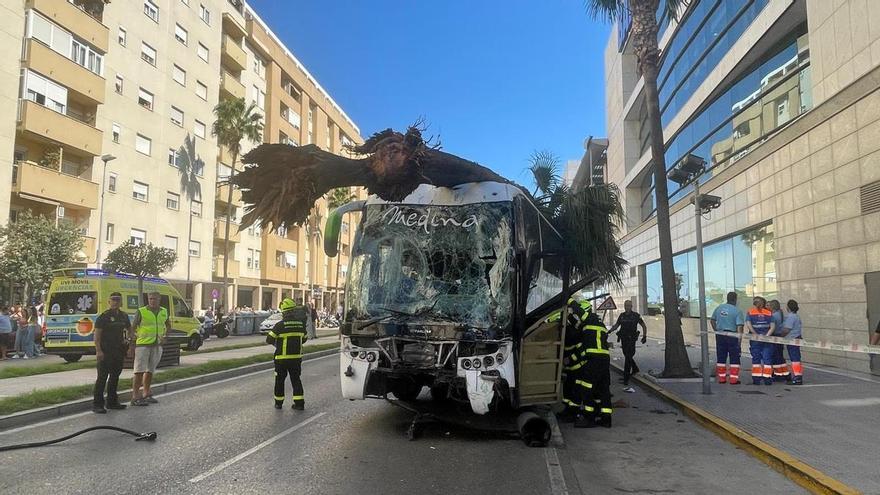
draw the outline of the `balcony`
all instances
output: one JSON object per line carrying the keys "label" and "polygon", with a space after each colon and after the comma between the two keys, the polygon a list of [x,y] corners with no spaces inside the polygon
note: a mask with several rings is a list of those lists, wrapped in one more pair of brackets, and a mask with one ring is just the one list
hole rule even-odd
{"label": "balcony", "polygon": [[98,20],[76,6],[64,0],[27,0],[24,7],[35,9],[52,21],[86,41],[103,53],[107,53],[109,44],[109,29]]}
{"label": "balcony", "polygon": [[[212,261],[212,273],[215,279],[223,279],[224,261],[224,255],[216,255]],[[233,279],[238,277],[240,272],[240,261],[230,259],[227,267],[229,279]]]}
{"label": "balcony", "polygon": [[99,187],[97,183],[82,178],[64,174],[57,170],[43,167],[33,162],[25,161],[19,161],[14,168],[13,192],[23,195],[59,203],[66,208],[95,210],[98,206],[98,197]]}
{"label": "balcony", "polygon": [[[216,219],[214,222],[214,227],[213,231],[215,240],[224,241],[226,221],[221,219]],[[236,243],[240,241],[240,236],[238,224],[230,224],[229,233],[229,241],[232,243]]]}
{"label": "balcony", "polygon": [[29,38],[25,44],[26,49],[25,66],[58,82],[69,89],[78,93],[95,105],[103,104],[105,97],[105,79],[59,54],[38,41]]}
{"label": "balcony", "polygon": [[224,34],[222,38],[221,54],[222,60],[222,64],[232,70],[238,71],[246,69],[247,58],[245,52],[235,39],[228,35]]}
{"label": "balcony", "polygon": [[224,71],[221,74],[221,80],[220,89],[221,97],[225,97],[233,99],[245,98],[245,89],[244,85],[228,72]]}
{"label": "balcony", "polygon": [[[219,185],[216,189],[215,198],[216,201],[226,204],[228,203],[228,197],[230,185]],[[242,199],[241,192],[238,188],[233,188],[232,193],[232,205],[240,205]]]}
{"label": "balcony", "polygon": [[247,31],[245,26],[232,14],[228,12],[224,12],[222,18],[223,33],[232,34],[238,37],[243,37],[247,36]]}
{"label": "balcony", "polygon": [[28,100],[19,100],[20,108],[18,126],[18,130],[25,133],[31,134],[33,138],[40,141],[51,140],[92,156],[97,156],[101,155],[102,137],[102,131],[92,126]]}

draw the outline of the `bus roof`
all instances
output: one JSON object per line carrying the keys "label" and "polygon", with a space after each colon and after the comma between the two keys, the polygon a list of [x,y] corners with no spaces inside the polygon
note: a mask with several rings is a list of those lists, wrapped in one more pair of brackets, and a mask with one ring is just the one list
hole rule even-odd
{"label": "bus roof", "polygon": [[[513,201],[516,196],[524,196],[523,191],[517,186],[512,184],[496,182],[473,182],[458,185],[450,188],[433,186],[429,184],[421,184],[409,195],[401,201],[394,203],[399,204],[452,206],[481,203],[506,202]],[[373,195],[367,199],[367,205],[391,203]]]}
{"label": "bus roof", "polygon": [[[109,278],[133,280],[137,280],[138,276],[115,272],[110,272],[98,269],[78,268],[66,268],[52,271],[53,277],[60,278]],[[158,284],[165,284],[169,283],[165,279],[159,278],[145,277],[143,281]]]}

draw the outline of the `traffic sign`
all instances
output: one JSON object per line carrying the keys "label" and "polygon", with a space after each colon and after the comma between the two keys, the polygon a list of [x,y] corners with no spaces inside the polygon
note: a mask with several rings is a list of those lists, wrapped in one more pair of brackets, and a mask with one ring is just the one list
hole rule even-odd
{"label": "traffic sign", "polygon": [[603,303],[598,306],[597,310],[604,311],[612,310],[616,310],[617,308],[616,304],[611,296],[608,296],[603,302]]}
{"label": "traffic sign", "polygon": [[220,294],[220,291],[217,289],[213,289],[211,293],[213,299],[218,299]]}

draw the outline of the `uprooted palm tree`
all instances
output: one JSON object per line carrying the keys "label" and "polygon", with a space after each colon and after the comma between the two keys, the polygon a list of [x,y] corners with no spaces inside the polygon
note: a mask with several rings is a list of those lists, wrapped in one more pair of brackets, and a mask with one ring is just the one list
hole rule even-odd
{"label": "uprooted palm tree", "polygon": [[644,94],[650,138],[655,190],[658,239],[665,313],[665,357],[663,377],[686,377],[694,375],[684,343],[680,318],[674,312],[677,307],[678,295],[675,288],[667,186],[665,152],[657,79],[660,67],[660,51],[657,38],[658,32],[657,13],[662,4],[665,18],[676,19],[680,9],[688,4],[690,0],[587,0],[586,5],[593,17],[621,23],[630,18],[629,43],[637,59],[638,70],[644,79]]}
{"label": "uprooted palm tree", "polygon": [[560,160],[548,150],[532,153],[529,168],[535,187],[532,193],[534,203],[545,217],[560,233],[569,245],[577,266],[597,271],[606,282],[619,284],[622,271],[627,263],[622,257],[616,238],[625,215],[620,203],[618,188],[612,184],[585,187],[574,190],[564,184],[559,177]]}
{"label": "uprooted palm tree", "polygon": [[[241,228],[258,222],[263,228],[276,228],[282,225],[303,225],[316,201],[334,188],[359,186],[387,201],[401,201],[421,184],[429,184],[440,187],[452,187],[463,183],[489,181],[513,183],[479,164],[439,150],[422,139],[421,129],[411,126],[405,134],[388,129],[375,134],[362,145],[352,148],[359,158],[355,159],[337,156],[312,145],[300,147],[272,144],[264,144],[247,153],[242,160],[252,165],[231,180],[242,190],[243,202],[249,205],[243,218]],[[597,246],[594,237],[604,233],[613,238],[614,215],[620,215],[616,192],[610,188],[565,195],[555,214],[547,216],[558,225],[562,234],[571,236],[572,260],[574,267],[585,273],[597,267],[605,280],[619,280],[619,273],[623,263],[615,246]],[[594,226],[580,226],[579,219],[599,217],[606,215]],[[551,206],[536,199],[542,209]]]}
{"label": "uprooted palm tree", "polygon": [[[246,104],[244,98],[222,100],[214,109],[216,119],[212,126],[212,135],[216,137],[219,144],[227,147],[231,154],[231,171],[230,180],[235,179],[236,166],[241,150],[241,142],[246,140],[252,143],[259,142],[262,138],[263,123],[261,114],[257,113],[255,103]],[[227,206],[224,239],[223,284],[223,296],[225,299],[228,283],[228,273],[230,226],[233,207],[232,203],[233,189],[230,185],[227,195]]]}

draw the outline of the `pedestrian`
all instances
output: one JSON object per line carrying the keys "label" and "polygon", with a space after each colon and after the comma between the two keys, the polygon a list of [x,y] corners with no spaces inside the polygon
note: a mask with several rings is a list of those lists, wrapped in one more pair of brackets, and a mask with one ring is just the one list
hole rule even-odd
{"label": "pedestrian", "polygon": [[308,305],[308,311],[307,332],[308,338],[316,339],[316,330],[318,323],[318,316],[314,304],[310,302]]}
{"label": "pedestrian", "polygon": [[[789,339],[796,340],[802,339],[802,322],[798,313],[799,307],[798,302],[792,299],[788,301],[786,305],[788,312],[782,325],[780,335]],[[801,349],[797,342],[795,343],[786,345],[791,363],[791,374],[787,382],[792,385],[803,385],[803,368],[801,360]]]}
{"label": "pedestrian", "polygon": [[289,375],[292,388],[292,409],[297,410],[304,410],[304,392],[301,380],[302,347],[307,339],[305,332],[308,316],[309,308],[296,304],[291,298],[286,298],[281,301],[279,308],[282,313],[282,320],[276,323],[267,335],[266,342],[275,347],[274,358],[275,373],[274,394],[274,405],[276,409],[282,409],[285,395],[285,381]]}
{"label": "pedestrian", "polygon": [[24,345],[25,357],[36,358],[41,356],[38,349],[38,341],[40,337],[38,313],[35,307],[31,306],[27,311],[25,340]]}
{"label": "pedestrian", "polygon": [[[789,372],[787,363],[784,356],[784,351],[785,345],[780,343],[768,343],[772,348],[772,357],[773,377],[774,381],[789,381]],[[775,328],[774,335],[779,336],[782,329],[784,317],[779,300],[773,300],[769,301],[768,306],[772,313],[772,319]]]}
{"label": "pedestrian", "polygon": [[13,311],[11,317],[14,325],[15,333],[14,349],[15,353],[12,359],[29,359],[26,350],[27,318],[27,311],[22,307],[20,303],[16,303],[13,307]]}
{"label": "pedestrian", "polygon": [[[771,344],[752,339],[750,343],[750,351],[752,359],[752,376],[753,384],[760,385],[763,377],[764,385],[773,385],[772,353],[773,349]],[[746,317],[745,326],[750,333],[763,336],[772,335],[775,328],[772,319],[772,313],[766,306],[766,300],[762,297],[758,296],[753,299],[753,306],[749,311]]]}
{"label": "pedestrian", "polygon": [[591,304],[587,301],[580,301],[584,312],[580,325],[584,350],[585,363],[582,369],[584,380],[587,384],[586,391],[586,397],[583,403],[585,414],[575,419],[575,427],[586,428],[601,426],[608,428],[612,427],[611,416],[613,411],[611,402],[610,383],[610,353],[607,338],[607,330],[602,321],[592,310]]}
{"label": "pedestrian", "polygon": [[171,327],[167,309],[159,306],[160,296],[159,292],[149,292],[148,297],[148,305],[138,309],[133,325],[133,332],[135,336],[134,374],[131,404],[135,406],[145,406],[159,402],[152,395],[151,388],[152,378],[162,357],[162,346],[165,342]]}
{"label": "pedestrian", "polygon": [[12,321],[9,315],[9,309],[4,305],[0,310],[0,360],[7,360],[7,353],[10,348],[14,347],[14,337]]}
{"label": "pedestrian", "polygon": [[[120,307],[123,296],[118,292],[112,292],[109,298],[109,308],[96,319],[95,325],[94,340],[97,362],[97,378],[94,389],[93,412],[101,414],[106,413],[108,409],[120,410],[125,409],[126,405],[119,403],[117,391],[119,377],[122,371],[124,359],[128,348],[128,336],[131,330],[131,323],[127,314]],[[106,387],[106,409],[104,393]]]}
{"label": "pedestrian", "polygon": [[[737,300],[737,293],[732,291],[726,295],[726,303],[719,306],[713,312],[710,323],[715,334],[716,348],[716,377],[719,384],[729,383],[734,386],[740,383],[739,379],[741,360],[741,339],[744,323],[743,312],[736,306]],[[728,358],[729,360],[729,382],[728,379]]]}
{"label": "pedestrian", "polygon": [[612,333],[620,329],[617,335],[617,341],[621,343],[621,347],[625,360],[622,380],[625,387],[624,391],[629,392],[635,392],[629,385],[629,377],[641,371],[634,360],[634,355],[636,351],[636,343],[639,337],[638,326],[642,327],[642,334],[641,343],[645,345],[647,336],[647,330],[646,325],[640,314],[632,310],[632,303],[629,299],[624,302],[624,311],[618,317],[616,322],[608,333]]}

